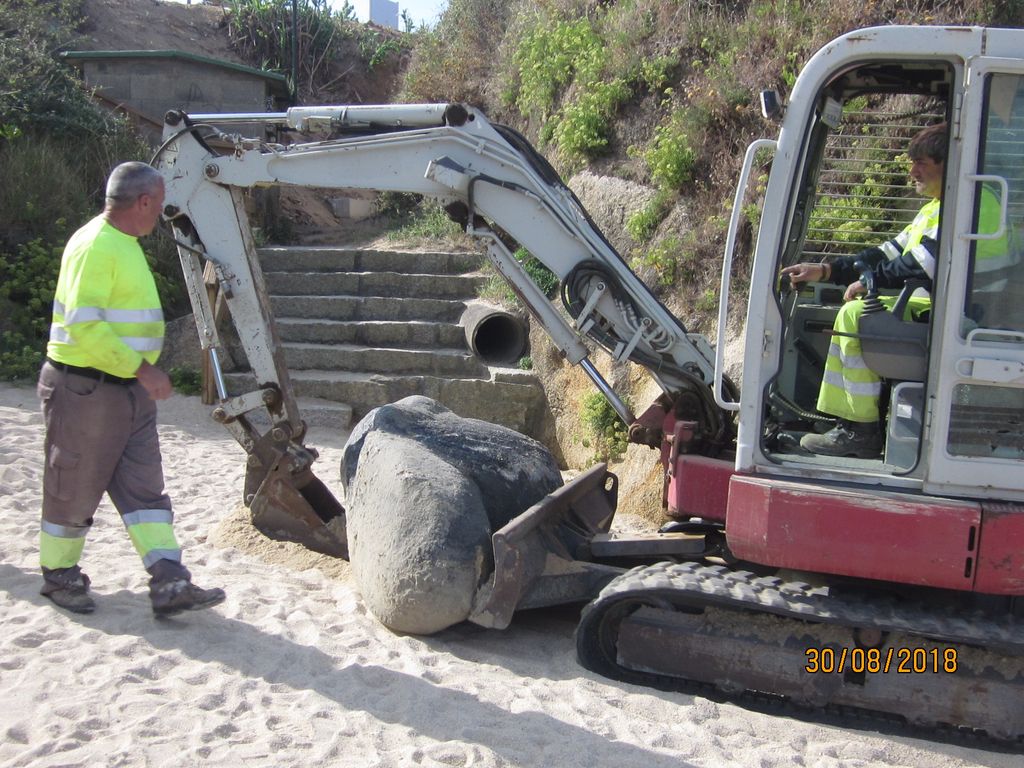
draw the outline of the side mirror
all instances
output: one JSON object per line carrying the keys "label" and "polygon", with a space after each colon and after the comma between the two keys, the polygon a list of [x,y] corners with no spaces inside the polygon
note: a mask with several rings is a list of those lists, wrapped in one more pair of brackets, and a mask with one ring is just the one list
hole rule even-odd
{"label": "side mirror", "polygon": [[780,96],[775,90],[762,90],[759,96],[760,106],[762,115],[767,119],[776,122],[781,120],[784,110]]}

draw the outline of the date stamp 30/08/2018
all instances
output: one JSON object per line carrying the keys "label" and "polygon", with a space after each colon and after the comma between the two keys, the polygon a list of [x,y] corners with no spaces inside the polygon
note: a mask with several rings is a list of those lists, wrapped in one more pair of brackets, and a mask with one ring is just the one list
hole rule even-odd
{"label": "date stamp 30/08/2018", "polygon": [[805,649],[806,662],[803,670],[808,673],[839,674],[850,672],[857,674],[864,673],[887,673],[891,671],[900,674],[951,674],[956,672],[958,667],[957,648],[889,647],[884,649],[835,647],[820,647],[809,647]]}

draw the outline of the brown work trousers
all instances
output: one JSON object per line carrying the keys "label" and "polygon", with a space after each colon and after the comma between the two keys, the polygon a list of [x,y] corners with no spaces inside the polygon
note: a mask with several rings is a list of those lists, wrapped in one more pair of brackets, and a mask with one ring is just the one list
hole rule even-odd
{"label": "brown work trousers", "polygon": [[42,515],[45,521],[63,526],[88,527],[105,491],[121,515],[143,509],[171,509],[171,501],[164,491],[164,481],[156,423],[156,405],[140,384],[121,384],[98,380],[74,373],[61,371],[44,362],[37,386],[46,425]]}

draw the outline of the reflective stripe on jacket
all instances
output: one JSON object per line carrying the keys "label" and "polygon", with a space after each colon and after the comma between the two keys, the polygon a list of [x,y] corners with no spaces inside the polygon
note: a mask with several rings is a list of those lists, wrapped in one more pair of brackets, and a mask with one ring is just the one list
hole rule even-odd
{"label": "reflective stripe on jacket", "polygon": [[855,255],[838,257],[832,262],[831,275],[832,282],[848,285],[860,279],[860,275],[853,265],[860,260],[871,268],[878,288],[900,288],[908,279],[917,278],[930,280],[933,276],[939,235],[940,201],[934,198],[923,206],[909,225],[894,238],[880,245],[866,249]]}
{"label": "reflective stripe on jacket", "polygon": [[131,378],[144,360],[155,364],[163,345],[164,321],[154,278],[137,239],[113,227],[100,215],[75,232],[64,251],[56,289],[47,355],[54,360],[71,365],[95,368],[120,377]]}
{"label": "reflective stripe on jacket", "polygon": [[922,207],[911,223],[892,241],[901,249],[897,255],[911,255],[921,268],[930,279],[934,279],[935,267],[934,244],[938,242],[940,211],[941,205],[939,199],[933,199]]}

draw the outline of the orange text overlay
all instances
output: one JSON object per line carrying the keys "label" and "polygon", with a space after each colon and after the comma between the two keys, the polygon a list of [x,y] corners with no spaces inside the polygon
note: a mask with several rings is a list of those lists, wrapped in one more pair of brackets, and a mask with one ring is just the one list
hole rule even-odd
{"label": "orange text overlay", "polygon": [[925,674],[956,673],[958,664],[957,650],[951,647],[941,648],[929,648],[891,647],[882,649],[881,648],[811,647],[805,649],[806,663],[803,670],[809,673],[840,674],[851,672],[856,674],[863,673]]}

